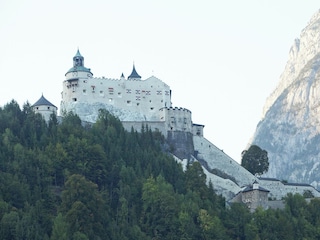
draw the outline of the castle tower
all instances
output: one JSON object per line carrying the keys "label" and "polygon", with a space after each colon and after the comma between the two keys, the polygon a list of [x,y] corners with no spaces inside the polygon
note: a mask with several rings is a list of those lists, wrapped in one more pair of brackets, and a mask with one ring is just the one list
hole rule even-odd
{"label": "castle tower", "polygon": [[252,213],[253,212],[255,211],[257,207],[262,207],[263,209],[267,209],[268,205],[268,195],[270,191],[264,188],[260,187],[258,182],[255,180],[253,184],[251,186],[247,186],[244,190],[243,189],[241,194],[242,198],[242,202],[246,204]]}
{"label": "castle tower", "polygon": [[88,68],[84,67],[84,58],[80,53],[79,49],[78,48],[77,52],[73,58],[73,67],[69,69],[67,73],[65,75],[67,80],[69,79],[73,79],[79,77],[91,77],[94,75],[90,72],[92,71]]}
{"label": "castle tower", "polygon": [[51,114],[57,114],[57,107],[50,102],[42,95],[38,101],[31,106],[32,108],[35,113],[40,113],[44,118],[47,122],[49,121]]}
{"label": "castle tower", "polygon": [[141,77],[137,72],[135,68],[135,66],[133,63],[133,68],[132,73],[128,76],[128,80],[141,80]]}

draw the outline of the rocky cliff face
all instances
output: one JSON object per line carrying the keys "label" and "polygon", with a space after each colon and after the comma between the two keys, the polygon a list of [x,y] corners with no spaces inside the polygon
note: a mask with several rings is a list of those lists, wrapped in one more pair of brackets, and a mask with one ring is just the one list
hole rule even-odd
{"label": "rocky cliff face", "polygon": [[277,87],[267,100],[263,112],[263,116],[258,125],[252,140],[253,143],[268,151],[269,160],[270,164],[267,176],[287,180],[291,182],[300,182],[309,183],[318,188],[320,187],[320,78],[320,10],[311,19],[306,28],[301,31],[300,39],[296,39],[290,50],[289,59]]}

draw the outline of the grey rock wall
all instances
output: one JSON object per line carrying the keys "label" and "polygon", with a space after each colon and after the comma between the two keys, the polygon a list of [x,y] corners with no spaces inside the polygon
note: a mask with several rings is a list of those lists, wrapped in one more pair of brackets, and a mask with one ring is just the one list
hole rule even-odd
{"label": "grey rock wall", "polygon": [[270,165],[268,173],[264,176],[277,178],[281,180],[286,180],[290,182],[307,183],[319,188],[320,184],[320,86],[320,10],[311,19],[307,26],[301,31],[300,39],[296,39],[289,53],[289,59],[281,76],[277,87],[267,100],[265,104],[262,119],[257,126],[256,131],[250,143],[255,144],[268,151]]}

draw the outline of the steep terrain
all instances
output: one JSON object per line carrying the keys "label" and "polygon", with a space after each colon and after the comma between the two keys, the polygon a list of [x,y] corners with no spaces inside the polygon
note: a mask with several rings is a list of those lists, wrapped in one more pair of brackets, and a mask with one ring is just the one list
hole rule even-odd
{"label": "steep terrain", "polygon": [[269,171],[266,175],[269,177],[274,177],[292,182],[302,182],[309,183],[318,188],[320,187],[320,127],[319,123],[320,105],[320,10],[311,19],[306,28],[301,31],[300,39],[295,40],[293,45],[290,50],[289,59],[277,87],[267,100],[264,107],[262,120],[258,124],[257,128],[252,140],[253,143],[268,151],[270,164]]}

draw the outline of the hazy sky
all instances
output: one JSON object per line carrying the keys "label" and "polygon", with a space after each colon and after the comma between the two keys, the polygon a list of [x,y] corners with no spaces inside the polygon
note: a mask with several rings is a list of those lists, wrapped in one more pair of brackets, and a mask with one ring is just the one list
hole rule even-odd
{"label": "hazy sky", "polygon": [[0,0],[0,107],[14,99],[21,105],[27,101],[32,104],[38,100],[43,92],[45,97],[59,108],[64,75],[72,65],[72,59],[78,48],[84,57],[85,66],[91,69],[95,77],[119,78],[122,72],[126,77],[131,73],[133,61],[137,71],[144,79],[154,75],[162,80],[171,87],[173,106],[186,108],[192,111],[193,122],[205,125],[204,133],[206,138],[229,155],[239,162],[241,151],[245,148],[261,117],[263,105],[266,99],[276,86],[287,61],[289,50],[295,38],[299,38],[301,30],[306,26],[311,17],[320,7],[319,0],[232,0],[228,1],[216,0],[161,0],[157,1],[147,0],[87,1],[75,0],[61,1],[31,0],[27,1],[9,0]]}

